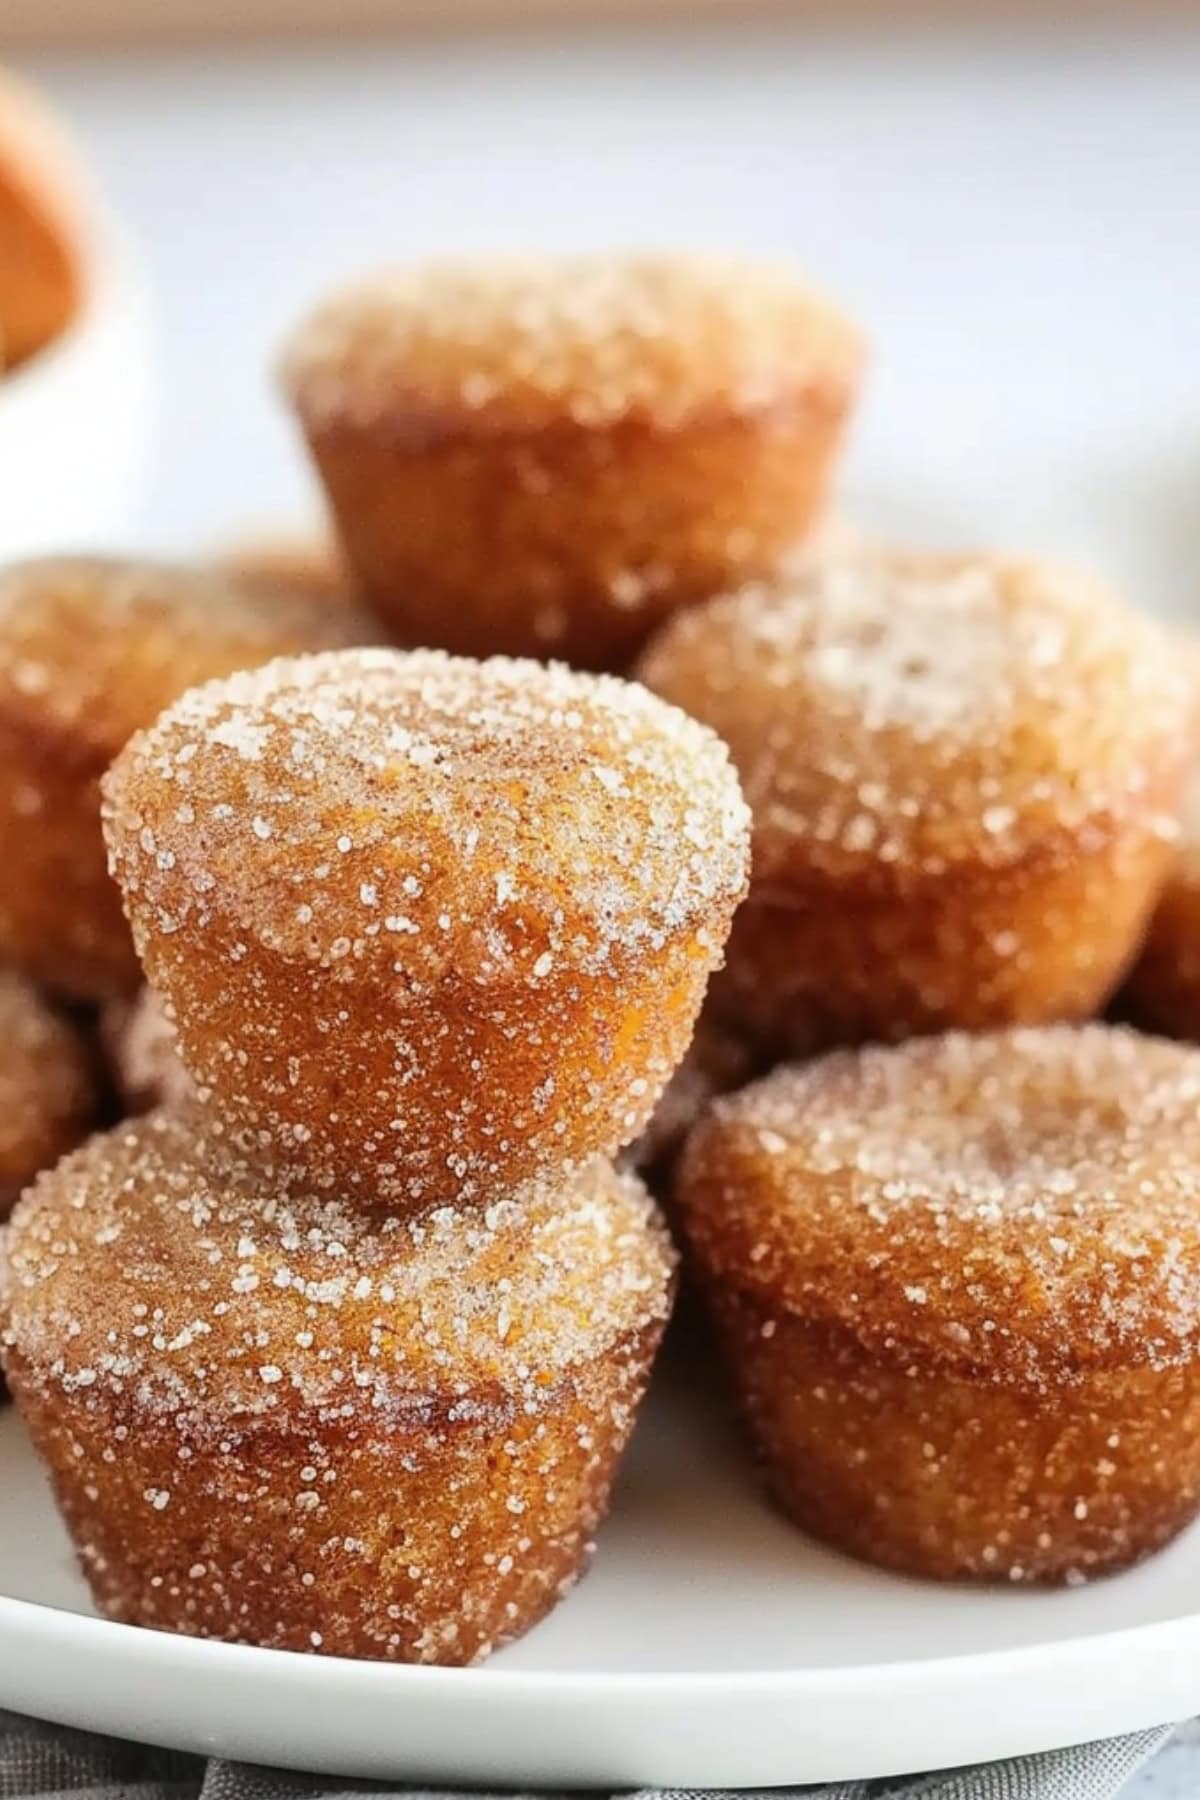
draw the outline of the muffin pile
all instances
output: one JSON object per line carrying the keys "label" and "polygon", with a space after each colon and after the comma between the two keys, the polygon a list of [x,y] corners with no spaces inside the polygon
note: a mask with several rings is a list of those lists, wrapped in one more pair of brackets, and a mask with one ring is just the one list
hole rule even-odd
{"label": "muffin pile", "polygon": [[472,1662],[537,1621],[584,1566],[669,1310],[675,1256],[645,1188],[611,1160],[642,1129],[685,1046],[746,879],[747,817],[724,746],[705,728],[634,684],[517,662],[369,648],[289,658],[192,689],[128,743],[104,781],[104,833],[139,955],[162,1000],[188,1081],[172,1103],[93,1139],[36,1182],[11,1231],[6,1368],[103,1610],[121,1620],[292,1649],[442,1663]]}
{"label": "muffin pile", "polygon": [[0,1206],[25,1187],[6,1237],[0,1305],[3,1364],[102,1610],[141,1625],[302,1651],[452,1664],[474,1661],[539,1620],[583,1570],[670,1311],[677,1254],[642,1175],[663,1199],[774,1502],[803,1529],[888,1568],[935,1578],[1076,1583],[1164,1545],[1200,1508],[1200,1050],[1102,1019],[1107,1008],[1186,1038],[1200,1033],[1200,906],[1186,788],[1197,759],[1196,657],[1092,577],[1030,556],[902,551],[829,526],[824,504],[863,365],[856,328],[788,272],[707,258],[643,256],[448,264],[380,277],[326,300],[286,346],[281,377],[325,485],[339,543],[251,545],[201,569],[64,557],[0,572],[0,953],[12,1132],[0,1151]]}

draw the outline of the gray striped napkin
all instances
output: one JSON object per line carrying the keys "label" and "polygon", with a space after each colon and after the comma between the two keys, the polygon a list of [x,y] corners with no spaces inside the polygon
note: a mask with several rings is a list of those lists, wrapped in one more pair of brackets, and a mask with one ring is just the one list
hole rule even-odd
{"label": "gray striped napkin", "polygon": [[[250,1800],[335,1800],[361,1794],[395,1795],[401,1800],[490,1800],[485,1794],[336,1780],[163,1751],[52,1726],[0,1712],[0,1800]],[[786,1800],[791,1793],[809,1800],[1112,1800],[1173,1734],[1168,1726],[1071,1749],[894,1781],[861,1782],[811,1788],[767,1790],[761,1800]],[[696,1790],[647,1790],[620,1800],[737,1800],[737,1796]],[[1200,1791],[1200,1760],[1189,1755],[1187,1783],[1177,1789],[1181,1798]],[[1147,1797],[1168,1792],[1153,1781],[1153,1768],[1137,1784]],[[569,1796],[525,1796],[522,1800],[569,1800]]]}

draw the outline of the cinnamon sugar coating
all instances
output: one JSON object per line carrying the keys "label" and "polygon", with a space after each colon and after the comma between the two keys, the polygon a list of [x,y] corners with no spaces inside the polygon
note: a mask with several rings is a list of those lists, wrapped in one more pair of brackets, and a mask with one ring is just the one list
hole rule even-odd
{"label": "cinnamon sugar coating", "polygon": [[805,1053],[829,1043],[1092,1014],[1112,989],[1132,953],[1168,864],[1189,737],[1189,687],[1165,634],[1085,576],[1042,563],[865,552],[799,568],[784,589],[752,588],[675,619],[646,651],[639,672],[651,687],[711,725],[728,741],[754,815],[753,890],[736,923],[712,1000],[717,1014],[775,1050]]}
{"label": "cinnamon sugar coating", "polygon": [[1145,1555],[1182,1528],[1200,1503],[1200,1051],[1093,1024],[914,1040],[900,1047],[845,1051],[777,1073],[712,1106],[687,1142],[674,1204],[725,1344],[735,1386],[775,1498],[801,1525],[863,1557],[915,1573],[1024,1581],[1078,1580]]}
{"label": "cinnamon sugar coating", "polygon": [[705,729],[633,684],[500,659],[481,665],[432,653],[365,651],[289,660],[191,692],[131,743],[105,782],[108,844],[148,976],[167,1004],[187,1068],[283,1183],[330,1185],[370,1206],[419,1207],[434,1199],[479,1199],[539,1172],[614,1151],[637,1135],[684,1048],[745,881],[748,818],[723,746]]}
{"label": "cinnamon sugar coating", "polygon": [[361,641],[373,631],[359,616],[290,597],[251,595],[196,570],[89,557],[61,557],[22,563],[0,570],[0,832],[6,851],[0,871],[0,956],[56,990],[89,1000],[134,989],[140,976],[117,892],[108,878],[99,823],[99,777],[131,733],[191,684],[282,654]]}
{"label": "cinnamon sugar coating", "polygon": [[97,1115],[96,1079],[83,1035],[65,1018],[50,1007],[34,986],[12,971],[0,971],[0,1221],[6,1218],[19,1194],[38,1171],[53,1164],[85,1135]]}
{"label": "cinnamon sugar coating", "polygon": [[96,1138],[40,1181],[14,1216],[3,1305],[5,1365],[14,1394],[46,1459],[97,1602],[110,1617],[199,1635],[343,1655],[445,1663],[469,1662],[533,1624],[581,1570],[669,1308],[674,1253],[642,1187],[599,1161],[552,1185],[528,1188],[482,1207],[375,1221],[329,1197],[279,1199],[254,1165],[207,1141],[204,1114],[157,1112]]}
{"label": "cinnamon sugar coating", "polygon": [[676,608],[768,571],[816,518],[858,380],[861,344],[849,322],[787,270],[694,256],[634,255],[447,262],[386,274],[335,295],[300,326],[283,355],[282,380],[303,425],[361,588],[404,641],[476,654],[556,655],[585,668],[623,668],[657,623]]}

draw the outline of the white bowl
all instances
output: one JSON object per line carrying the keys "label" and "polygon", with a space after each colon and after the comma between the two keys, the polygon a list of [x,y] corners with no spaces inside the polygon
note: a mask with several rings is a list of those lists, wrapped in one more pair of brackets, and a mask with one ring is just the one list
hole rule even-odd
{"label": "white bowl", "polygon": [[100,217],[93,222],[83,307],[74,322],[55,342],[0,381],[0,560],[59,550],[103,549],[127,544],[135,535],[151,437],[149,315],[146,283],[136,257],[112,223]]}

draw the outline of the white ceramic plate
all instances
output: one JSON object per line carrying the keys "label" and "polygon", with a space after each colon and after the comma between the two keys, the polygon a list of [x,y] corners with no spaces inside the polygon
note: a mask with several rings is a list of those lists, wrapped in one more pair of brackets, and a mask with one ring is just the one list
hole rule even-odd
{"label": "white ceramic plate", "polygon": [[687,1393],[680,1369],[660,1383],[639,1433],[591,1575],[546,1623],[479,1670],[408,1668],[303,1656],[175,1638],[95,1620],[23,1432],[11,1409],[0,1423],[0,1706],[176,1747],[348,1775],[520,1785],[750,1786],[884,1775],[1046,1749],[1182,1717],[1200,1708],[1200,1528],[1141,1569],[1074,1592],[979,1591],[905,1582],[857,1565],[813,1545],[765,1510],[717,1409],[698,1406],[693,1393],[712,1384],[693,1369]]}

